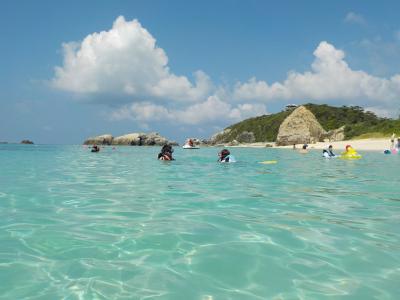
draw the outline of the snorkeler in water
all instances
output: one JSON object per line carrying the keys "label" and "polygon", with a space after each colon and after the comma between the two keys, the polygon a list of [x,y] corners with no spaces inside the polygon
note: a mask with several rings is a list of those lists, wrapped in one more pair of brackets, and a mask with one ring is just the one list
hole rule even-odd
{"label": "snorkeler in water", "polygon": [[170,161],[175,160],[172,155],[173,151],[174,151],[171,145],[167,144],[163,146],[160,153],[158,155],[158,159],[161,160]]}
{"label": "snorkeler in water", "polygon": [[231,155],[229,150],[227,149],[222,149],[218,154],[219,158],[218,161],[221,162],[236,162],[235,158]]}
{"label": "snorkeler in water", "polygon": [[330,157],[335,157],[336,156],[333,152],[333,146],[331,145],[329,145],[328,150],[329,151],[327,151]]}

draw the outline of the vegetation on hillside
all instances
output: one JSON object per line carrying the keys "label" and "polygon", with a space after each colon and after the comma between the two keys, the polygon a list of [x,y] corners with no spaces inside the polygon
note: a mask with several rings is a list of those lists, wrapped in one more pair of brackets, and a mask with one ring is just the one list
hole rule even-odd
{"label": "vegetation on hillside", "polygon": [[326,105],[306,104],[305,106],[314,114],[325,130],[330,130],[345,126],[345,134],[346,140],[370,133],[379,133],[383,135],[390,135],[394,132],[400,135],[400,120],[395,120],[377,117],[373,112],[365,111],[362,107],[356,106],[350,106],[334,107]]}
{"label": "vegetation on hillside", "polygon": [[[365,111],[362,107],[356,106],[349,106],[335,107],[327,105],[319,105],[310,103],[304,105],[314,114],[321,125],[327,131],[345,126],[345,139],[351,139],[357,137],[364,137],[372,135],[390,136],[393,133],[400,135],[400,119],[396,120],[378,117],[373,112]],[[253,132],[257,142],[275,141],[281,124],[292,111],[283,111],[275,114],[265,115],[244,120],[228,127],[231,131],[225,135],[225,140],[231,141],[235,139],[239,133],[246,131]]]}

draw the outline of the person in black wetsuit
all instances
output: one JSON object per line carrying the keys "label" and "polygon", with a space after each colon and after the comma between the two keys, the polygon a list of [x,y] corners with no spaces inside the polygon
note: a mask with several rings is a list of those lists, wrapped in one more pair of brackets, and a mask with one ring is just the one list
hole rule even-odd
{"label": "person in black wetsuit", "polygon": [[174,151],[171,145],[166,144],[166,145],[163,146],[160,153],[158,154],[158,158],[159,160],[163,160],[170,161],[175,160],[172,156],[173,151]]}
{"label": "person in black wetsuit", "polygon": [[230,151],[228,149],[224,149],[218,153],[219,159],[218,161],[221,162],[229,162],[230,159],[229,154],[230,156]]}
{"label": "person in black wetsuit", "polygon": [[329,145],[328,149],[328,153],[330,157],[335,157],[336,156],[333,152],[333,146],[331,145]]}

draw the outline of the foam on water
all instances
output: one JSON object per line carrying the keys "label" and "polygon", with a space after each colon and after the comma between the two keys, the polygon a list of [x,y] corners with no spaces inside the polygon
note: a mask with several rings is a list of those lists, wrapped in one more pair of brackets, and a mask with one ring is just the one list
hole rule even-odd
{"label": "foam on water", "polygon": [[[233,149],[237,164],[216,164],[218,149],[212,148],[189,151],[175,149],[175,162],[161,162],[155,159],[159,149],[148,147],[119,147],[115,150],[108,148],[98,153],[91,153],[83,146],[54,146],[0,145],[0,299],[7,299],[326,299],[395,299],[399,294],[400,270],[400,199],[399,176],[400,156],[365,152],[361,161],[323,160],[319,150],[303,156],[291,150],[259,149]],[[276,159],[278,164],[262,165],[257,162]]]}

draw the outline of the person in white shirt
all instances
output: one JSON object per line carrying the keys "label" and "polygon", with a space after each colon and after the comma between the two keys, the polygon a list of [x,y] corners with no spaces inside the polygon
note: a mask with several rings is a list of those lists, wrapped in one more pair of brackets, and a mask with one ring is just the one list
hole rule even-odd
{"label": "person in white shirt", "polygon": [[393,133],[391,137],[391,149],[394,149],[395,147],[395,142],[394,144],[395,140],[395,133]]}

